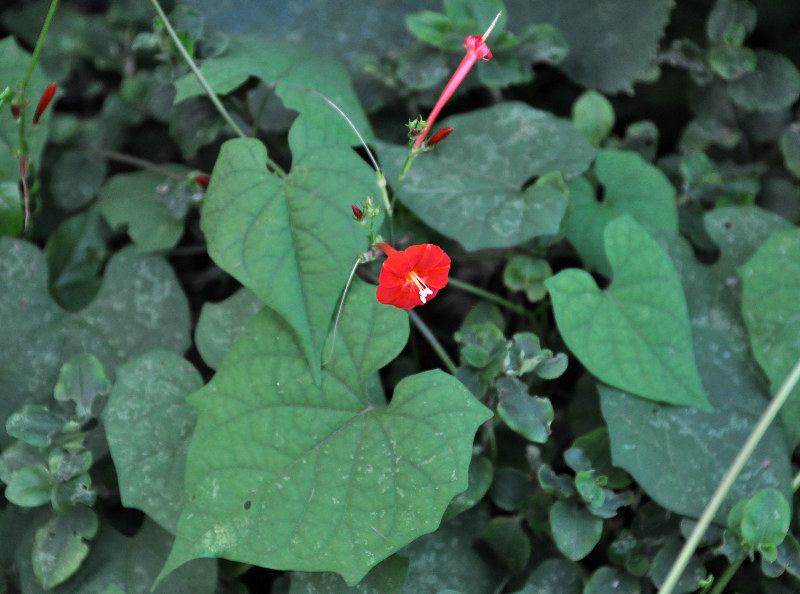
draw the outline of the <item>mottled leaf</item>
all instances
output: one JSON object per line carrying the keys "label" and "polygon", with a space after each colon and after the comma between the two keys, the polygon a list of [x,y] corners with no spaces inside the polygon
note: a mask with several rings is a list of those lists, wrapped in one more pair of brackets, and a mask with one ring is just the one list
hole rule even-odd
{"label": "mottled leaf", "polygon": [[[96,356],[110,375],[120,362],[158,347],[182,353],[189,345],[189,314],[187,301],[169,265],[161,257],[140,255],[133,249],[122,249],[108,262],[100,291],[90,304],[79,312],[71,313],[60,308],[47,293],[47,273],[44,256],[38,249],[25,241],[2,238],[0,242],[0,285],[8,289],[0,293],[0,314],[5,321],[0,328],[0,419],[4,419],[24,402],[39,401],[52,393],[61,365],[76,354],[90,353]],[[24,350],[17,347],[21,344],[27,345]],[[8,443],[1,437],[0,443]]]}
{"label": "mottled leaf", "polygon": [[[455,127],[455,132],[432,152],[418,156],[399,190],[399,199],[427,224],[446,236],[456,240],[469,250],[517,245],[538,236],[558,233],[567,205],[567,198],[557,186],[549,183],[530,183],[533,178],[557,171],[566,176],[578,174],[586,169],[594,155],[594,149],[569,122],[521,103],[508,102],[446,119],[442,126]],[[389,181],[396,179],[407,152],[406,148],[383,144],[378,144]]]}
{"label": "mottled leaf", "polygon": [[110,450],[119,481],[120,494],[123,505],[142,510],[164,528],[174,533],[183,501],[183,484],[187,450],[196,419],[196,412],[186,401],[187,396],[202,387],[202,378],[192,365],[178,355],[169,351],[157,350],[130,361],[118,369],[117,378],[102,417]]}

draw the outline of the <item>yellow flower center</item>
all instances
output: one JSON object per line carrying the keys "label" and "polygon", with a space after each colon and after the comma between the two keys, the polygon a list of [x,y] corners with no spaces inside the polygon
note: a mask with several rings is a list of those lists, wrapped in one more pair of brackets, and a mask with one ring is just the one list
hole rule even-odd
{"label": "yellow flower center", "polygon": [[408,273],[406,277],[406,281],[414,283],[419,290],[419,296],[422,304],[426,304],[426,299],[428,295],[433,295],[433,291],[429,288],[427,286],[421,278],[417,274],[414,270],[413,270]]}

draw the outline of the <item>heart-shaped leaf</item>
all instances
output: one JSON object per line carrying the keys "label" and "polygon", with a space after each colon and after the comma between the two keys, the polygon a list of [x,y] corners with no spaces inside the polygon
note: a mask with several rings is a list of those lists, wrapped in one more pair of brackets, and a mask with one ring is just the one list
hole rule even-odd
{"label": "heart-shaped leaf", "polygon": [[358,581],[374,565],[418,536],[436,528],[450,499],[466,488],[474,432],[490,414],[455,378],[435,369],[406,378],[397,385],[390,405],[376,404],[374,395],[368,395],[367,380],[378,369],[393,359],[406,343],[409,328],[403,312],[377,303],[373,288],[359,281],[352,284],[335,339],[329,337],[320,387],[313,383],[301,347],[283,320],[267,308],[252,318],[212,381],[189,399],[200,413],[188,456],[183,510],[178,526],[177,539],[163,573],[192,558],[217,556],[279,569],[338,572],[350,585]]}
{"label": "heart-shaped leaf", "polygon": [[[748,339],[739,315],[739,286],[735,268],[749,258],[771,231],[790,226],[778,216],[753,207],[718,209],[706,216],[706,228],[722,252],[715,266],[700,265],[686,242],[674,237],[667,246],[686,290],[687,304],[691,316],[694,347],[699,369],[714,412],[706,413],[693,408],[672,406],[649,402],[604,386],[600,386],[602,412],[608,426],[613,464],[625,469],[658,505],[682,515],[698,517],[739,450],[767,405],[767,389],[750,353]],[[714,520],[724,525],[727,512],[737,501],[749,498],[764,487],[773,486],[789,497],[791,490],[790,451],[778,424],[769,428]]]}
{"label": "heart-shaped leaf", "polygon": [[604,291],[600,290],[591,276],[583,270],[568,269],[545,281],[552,298],[557,325],[567,345],[595,377],[611,385],[648,399],[710,410],[694,360],[686,302],[678,275],[669,258],[654,239],[628,215],[610,222],[604,231],[606,254],[614,272],[613,283]]}
{"label": "heart-shaped leaf", "polygon": [[267,152],[263,144],[254,139],[237,139],[226,142],[221,149],[203,205],[201,225],[207,239],[209,253],[216,263],[236,278],[287,321],[297,334],[315,378],[319,378],[320,353],[339,297],[358,254],[367,248],[367,241],[362,228],[352,220],[351,204],[358,197],[367,195],[375,189],[375,178],[368,166],[349,149],[339,146],[312,149],[302,154],[295,153],[291,174],[284,179],[266,169]]}
{"label": "heart-shaped leaf", "polygon": [[646,162],[638,153],[604,149],[599,151],[594,166],[596,178],[603,188],[603,201],[598,202],[591,184],[582,176],[570,182],[570,212],[565,221],[566,237],[576,249],[587,268],[597,271],[606,276],[610,276],[610,270],[603,248],[603,231],[607,223],[625,214],[632,216],[649,231],[663,230],[674,233],[678,231],[678,218],[675,203],[675,190],[665,175],[656,167]]}
{"label": "heart-shaped leaf", "polygon": [[174,534],[183,499],[183,481],[186,456],[192,431],[196,421],[196,412],[186,401],[186,396],[201,388],[203,383],[199,373],[191,364],[178,355],[168,351],[156,350],[135,359],[121,366],[107,405],[101,414],[109,446],[119,480],[120,494],[123,505],[141,510],[166,529]]}
{"label": "heart-shaped leaf", "polygon": [[[3,238],[0,242],[0,286],[5,288],[0,294],[0,315],[4,321],[0,328],[0,419],[5,419],[24,402],[40,400],[52,391],[62,364],[74,356],[86,352],[96,356],[110,375],[121,362],[155,348],[163,348],[182,353],[190,344],[188,303],[171,269],[162,257],[138,254],[135,249],[124,249],[113,256],[107,264],[101,289],[94,300],[80,312],[66,312],[53,301],[47,290],[47,271],[43,254],[28,242]],[[17,348],[24,343],[28,348]]]}
{"label": "heart-shaped leaf", "polygon": [[[432,153],[418,157],[399,189],[399,199],[427,224],[446,236],[456,240],[469,250],[517,245],[540,235],[556,235],[567,206],[567,198],[558,187],[548,183],[530,184],[532,178],[556,171],[566,176],[580,173],[588,167],[594,155],[594,148],[569,122],[521,103],[507,102],[492,107],[449,118],[441,125],[454,127],[455,131],[448,139],[437,145]],[[379,144],[389,181],[396,179],[408,148]]]}

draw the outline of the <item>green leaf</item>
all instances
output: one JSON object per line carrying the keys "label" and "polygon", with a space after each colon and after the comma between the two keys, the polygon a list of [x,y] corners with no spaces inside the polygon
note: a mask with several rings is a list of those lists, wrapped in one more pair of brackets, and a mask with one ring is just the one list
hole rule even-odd
{"label": "green leaf", "polygon": [[225,300],[218,303],[207,302],[203,304],[195,332],[195,343],[200,354],[207,365],[213,369],[218,369],[227,354],[236,340],[243,330],[248,320],[265,305],[248,289],[241,289]]}
{"label": "green leaf", "polygon": [[792,123],[782,134],[780,140],[780,146],[785,166],[795,177],[800,178],[800,123]]}
{"label": "green leaf", "polygon": [[539,378],[551,380],[555,379],[562,375],[567,367],[568,361],[567,356],[562,353],[555,354],[550,350],[541,348],[538,337],[530,332],[515,333],[508,344],[503,364],[503,372],[508,375],[522,376],[533,371]]}
{"label": "green leaf", "polygon": [[640,594],[642,591],[642,585],[638,579],[617,568],[608,566],[602,566],[593,573],[584,588],[583,594],[607,594],[612,591],[615,594]]}
{"label": "green leaf", "polygon": [[[25,78],[31,61],[31,55],[20,47],[12,34],[0,40],[0,63],[3,67],[0,71],[0,88],[10,87],[17,88]],[[5,177],[15,181],[19,181],[19,160],[12,156],[19,145],[19,127],[14,118],[9,116],[6,109],[4,117],[0,118],[0,168],[0,181]],[[45,114],[36,128],[30,128],[26,138],[28,155],[32,163],[41,163],[41,156],[47,137],[52,106]],[[46,79],[41,67],[38,63],[33,70],[27,88],[27,99],[32,105],[27,106],[24,115],[29,125],[33,114],[33,107],[38,101],[37,93],[41,94],[52,81]]]}
{"label": "green leaf", "polygon": [[334,573],[324,572],[293,572],[291,576],[291,586],[288,594],[306,594],[310,593],[323,594],[399,594],[403,588],[409,565],[409,560],[399,555],[392,555],[377,565],[356,585],[352,587],[348,587],[340,576]]}
{"label": "green leaf", "polygon": [[186,560],[201,556],[218,556],[280,569],[338,572],[350,586],[364,576],[372,566],[418,536],[434,529],[451,498],[465,489],[474,433],[489,414],[456,379],[435,369],[401,380],[388,407],[371,403],[366,392],[367,378],[397,355],[407,340],[408,327],[403,312],[376,302],[373,287],[357,281],[351,286],[334,344],[329,338],[320,387],[314,385],[300,346],[285,323],[267,308],[252,318],[211,383],[189,399],[200,413],[188,456],[183,510],[178,526],[176,542],[164,572],[172,570]]}
{"label": "green leaf", "polygon": [[504,269],[503,282],[511,290],[524,290],[529,301],[534,302],[541,301],[546,295],[546,290],[543,281],[552,275],[552,270],[547,260],[531,257],[524,254],[519,254],[512,257]]}
{"label": "green leaf", "polygon": [[178,175],[178,179],[163,174],[150,171],[143,171],[115,175],[108,179],[100,190],[100,209],[109,224],[115,228],[127,225],[127,231],[131,238],[143,252],[151,252],[169,249],[176,245],[183,233],[184,223],[182,216],[174,216],[167,201],[168,194],[184,183],[179,177],[189,172],[189,168],[169,164],[168,169]]}
{"label": "green leaf", "polygon": [[786,536],[791,522],[791,509],[789,503],[781,492],[773,488],[768,488],[759,492],[747,501],[744,507],[740,526],[741,534],[745,543],[754,547],[775,547],[781,544]]}
{"label": "green leaf", "polygon": [[97,536],[93,539],[91,549],[78,571],[70,579],[53,589],[44,590],[35,579],[31,564],[30,544],[26,550],[25,542],[17,549],[16,564],[20,571],[21,590],[27,594],[106,594],[110,592],[121,591],[129,594],[215,594],[217,585],[216,561],[207,559],[195,560],[170,575],[153,589],[153,583],[168,553],[172,535],[146,519],[138,532],[131,538],[124,536],[106,524],[101,524]]}
{"label": "green leaf", "polygon": [[[655,555],[652,561],[650,575],[654,584],[660,588],[663,584],[681,550],[683,544],[682,540],[676,537],[670,537]],[[691,557],[674,588],[675,594],[687,594],[698,591],[708,573],[697,555]]]}
{"label": "green leaf", "polygon": [[581,594],[583,582],[581,578],[582,571],[579,565],[559,557],[554,557],[541,562],[528,577],[523,588],[515,594],[551,594],[555,592],[562,594]]}
{"label": "green leaf", "polygon": [[600,539],[602,531],[602,520],[594,516],[582,506],[566,501],[556,501],[551,508],[549,514],[550,524],[553,538],[557,547],[569,560],[576,561],[582,559],[592,551]]}
{"label": "green leaf", "polygon": [[33,570],[39,583],[45,588],[50,589],[64,582],[76,572],[89,552],[89,548],[85,541],[94,538],[98,528],[98,520],[94,511],[84,506],[78,506],[69,513],[55,515],[35,533],[32,555]]}
{"label": "green leaf", "polygon": [[546,443],[550,433],[550,425],[554,417],[552,403],[546,398],[533,397],[528,394],[526,385],[515,378],[503,377],[496,382],[499,399],[497,407],[497,413],[510,428],[530,441],[538,443]]}
{"label": "green leaf", "polygon": [[[800,245],[800,233],[796,228],[773,233],[746,263],[737,270],[742,280],[742,316],[747,327],[754,356],[770,381],[772,394],[776,393],[800,355],[800,341],[797,333],[800,329],[800,321],[797,316],[800,312],[800,254],[796,251]],[[800,443],[800,426],[797,421],[800,410],[800,389],[795,387],[779,414],[792,447]]]}
{"label": "green leaf", "polygon": [[[184,352],[189,346],[189,314],[187,301],[169,265],[160,257],[137,254],[134,249],[123,249],[112,257],[107,265],[102,286],[96,298],[83,310],[73,313],[62,310],[47,293],[47,272],[43,254],[26,241],[1,238],[0,243],[0,286],[8,289],[0,293],[0,317],[5,321],[0,326],[0,419],[7,418],[11,412],[25,402],[40,401],[52,391],[62,364],[73,356],[83,353],[93,353],[107,370],[112,370],[123,361],[158,347],[178,352]],[[0,444],[9,443],[0,436]]]}
{"label": "green leaf", "polygon": [[417,594],[423,592],[440,592],[447,590],[469,593],[491,592],[495,583],[495,575],[491,568],[475,550],[472,546],[489,519],[488,511],[481,506],[456,517],[440,526],[435,532],[422,536],[403,549],[400,554],[409,558],[409,570],[403,590],[403,594]]}
{"label": "green leaf", "polygon": [[[668,247],[685,287],[691,320],[695,357],[714,413],[705,413],[693,408],[668,406],[646,401],[604,386],[599,386],[602,412],[609,431],[613,464],[629,472],[646,493],[661,506],[681,515],[698,518],[767,404],[767,390],[750,353],[748,338],[740,318],[736,267],[747,260],[773,230],[787,227],[788,223],[778,216],[753,207],[717,209],[705,217],[708,232],[722,252],[714,267],[698,263],[691,248],[683,240],[673,239]],[[787,444],[780,427],[772,425],[732,488],[714,522],[723,524],[732,505],[768,486],[776,487],[789,498],[791,491],[791,472]]]}
{"label": "green leaf", "polygon": [[80,311],[94,299],[101,285],[100,273],[107,258],[107,251],[105,243],[106,228],[96,208],[92,208],[61,221],[55,232],[49,236],[45,248],[49,272],[49,285],[54,297],[62,306],[71,311]]}
{"label": "green leaf", "polygon": [[196,412],[186,401],[186,396],[202,388],[203,382],[198,371],[189,363],[178,355],[168,351],[156,350],[130,361],[118,369],[117,379],[102,417],[112,458],[118,475],[120,494],[123,505],[141,510],[166,529],[174,534],[183,501],[183,485],[186,456],[192,431],[196,421]]}
{"label": "green leaf", "polygon": [[93,199],[106,176],[106,160],[94,158],[86,151],[70,150],[63,153],[52,166],[51,192],[56,203],[59,207],[67,211],[74,211],[80,209],[89,203]]}
{"label": "green leaf", "polygon": [[609,222],[604,233],[607,256],[614,274],[613,283],[602,292],[588,273],[577,269],[565,270],[545,282],[552,299],[557,324],[563,338],[572,351],[594,376],[611,385],[651,400],[710,409],[695,364],[686,304],[679,278],[669,258],[653,238],[628,215]]}
{"label": "green leaf", "polygon": [[756,53],[757,61],[755,71],[740,78],[730,83],[728,88],[730,96],[737,105],[749,111],[769,112],[788,107],[795,102],[800,94],[800,73],[795,65],[786,56],[763,50]]}
{"label": "green leaf", "polygon": [[494,469],[491,460],[485,456],[474,453],[469,467],[468,484],[467,489],[453,498],[450,503],[443,517],[444,522],[476,506],[483,498],[489,490],[493,480]]}
{"label": "green leaf", "polygon": [[[22,199],[18,183],[10,181],[0,181],[0,232],[0,236],[17,236],[23,231],[24,217],[22,206]],[[3,174],[0,169],[0,180],[2,180]]]}
{"label": "green leaf", "polygon": [[[241,85],[251,76],[258,78],[272,87],[287,109],[294,110],[300,114],[292,127],[297,129],[291,147],[296,157],[310,148],[334,144],[348,146],[359,142],[348,124],[320,95],[324,95],[341,109],[365,138],[371,138],[371,130],[365,114],[352,88],[349,75],[333,53],[320,54],[294,42],[243,37],[233,37],[227,51],[220,57],[206,60],[201,67],[203,75],[217,94],[226,94]],[[193,96],[205,93],[191,72],[176,82],[177,94],[175,98],[176,103]]]}
{"label": "green leaf", "polygon": [[169,122],[169,134],[177,143],[181,150],[181,154],[187,159],[193,157],[201,147],[211,144],[226,130],[228,125],[206,96],[192,97],[173,107],[170,113]]}
{"label": "green leaf", "polygon": [[23,507],[36,507],[50,502],[52,483],[48,470],[43,466],[38,464],[23,468],[14,473],[5,490],[6,499],[16,505]]}
{"label": "green leaf", "polygon": [[575,248],[588,269],[595,270],[606,276],[610,276],[610,270],[603,248],[604,230],[609,222],[627,213],[649,231],[663,230],[677,234],[678,222],[674,188],[666,177],[659,169],[645,161],[637,153],[604,149],[599,151],[594,167],[595,174],[603,189],[603,199],[599,202],[589,182],[582,178],[577,178],[569,183],[571,209],[564,226],[567,238]]}
{"label": "green leaf", "polygon": [[55,399],[62,402],[72,401],[76,404],[75,413],[81,419],[98,415],[98,410],[93,411],[93,405],[97,399],[107,395],[111,389],[111,382],[99,360],[93,355],[84,353],[69,360],[61,369],[54,391]]}
{"label": "green leaf", "polygon": [[230,140],[223,145],[212,175],[212,180],[203,204],[201,226],[207,238],[209,253],[218,265],[235,277],[286,320],[299,339],[316,380],[319,376],[320,354],[337,302],[358,254],[367,248],[367,242],[360,226],[354,223],[350,206],[356,196],[368,195],[375,186],[374,175],[357,155],[341,147],[322,147],[303,153],[295,151],[291,174],[282,179],[266,170],[266,148],[257,139]]}
{"label": "green leaf", "polygon": [[529,475],[513,467],[497,467],[494,472],[490,493],[492,503],[504,511],[512,512],[519,510],[535,491]]}
{"label": "green leaf", "polygon": [[591,90],[583,93],[575,102],[572,107],[572,123],[593,145],[598,146],[612,130],[615,122],[615,113],[609,100],[601,94]]}
{"label": "green leaf", "polygon": [[[432,151],[417,158],[399,190],[399,199],[429,226],[460,243],[468,250],[517,245],[538,236],[558,234],[568,201],[558,188],[550,184],[529,184],[531,178],[557,171],[565,176],[578,174],[586,169],[594,155],[594,149],[569,122],[517,102],[505,102],[492,107],[449,118],[441,125],[454,127],[456,132]],[[377,143],[389,178],[396,179],[408,148]],[[502,185],[497,182],[497,171],[502,171]]]}
{"label": "green leaf", "polygon": [[626,0],[612,0],[587,4],[582,0],[562,0],[558,2],[515,2],[515,19],[522,23],[541,22],[551,23],[560,28],[569,43],[570,51],[560,67],[572,79],[584,87],[597,89],[604,92],[632,91],[633,84],[643,76],[646,70],[655,59],[657,50],[673,4],[671,0],[656,0],[643,4],[630,2]]}
{"label": "green leaf", "polygon": [[531,553],[531,543],[528,537],[522,529],[522,520],[521,516],[511,517],[495,517],[485,526],[480,538],[486,542],[496,557],[511,572],[516,573],[521,571],[526,565]]}
{"label": "green leaf", "polygon": [[5,425],[7,433],[11,436],[33,446],[44,448],[51,444],[50,438],[64,427],[67,420],[57,415],[52,414],[46,406],[34,405],[24,405],[21,410],[9,416]]}

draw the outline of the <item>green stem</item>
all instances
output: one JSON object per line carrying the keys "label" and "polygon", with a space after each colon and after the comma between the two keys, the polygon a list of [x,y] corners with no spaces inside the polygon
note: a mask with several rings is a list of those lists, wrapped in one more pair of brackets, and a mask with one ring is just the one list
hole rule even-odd
{"label": "green stem", "polygon": [[347,282],[342,294],[339,305],[332,333],[331,346],[327,357],[322,364],[324,366],[329,362],[333,355],[335,348],[337,330],[347,294],[352,281],[359,265],[363,262],[359,256],[354,264],[349,275]]}
{"label": "green stem", "polygon": [[409,317],[417,329],[423,336],[434,350],[450,373],[454,375],[456,373],[457,367],[445,350],[419,315],[412,310],[408,310]]}
{"label": "green stem", "polygon": [[800,358],[795,364],[775,396],[753,429],[713,495],[675,561],[658,594],[667,594],[671,593],[708,527],[728,494],[733,484],[765,433],[788,398],[792,390],[800,379]]}
{"label": "green stem", "polygon": [[723,594],[726,587],[741,565],[746,557],[746,555],[741,554],[734,562],[729,565],[714,585],[713,589],[711,590],[709,594]]}
{"label": "green stem", "polygon": [[185,176],[147,160],[130,155],[110,150],[98,148],[90,148],[86,150],[93,155],[126,164],[132,165],[141,169],[157,173],[176,180],[184,180]]}
{"label": "green stem", "polygon": [[58,0],[52,0],[50,7],[36,43],[28,69],[22,83],[21,91],[23,94],[26,89],[34,70],[35,65],[38,61],[39,55],[43,46],[44,40],[54,17],[55,11],[58,4]]}
{"label": "green stem", "polygon": [[797,493],[798,489],[800,489],[800,473],[798,473],[794,478],[792,484],[792,489],[793,493]]}
{"label": "green stem", "polygon": [[495,303],[511,311],[534,321],[535,321],[534,314],[528,310],[490,292],[460,280],[451,277],[448,281],[449,285],[487,300]]}
{"label": "green stem", "polygon": [[221,116],[229,125],[240,138],[247,138],[247,136],[234,121],[217,96],[190,55],[183,46],[160,4],[158,0],[151,0],[151,2],[162,21],[164,26],[176,47],[186,63],[193,73],[201,86]]}

